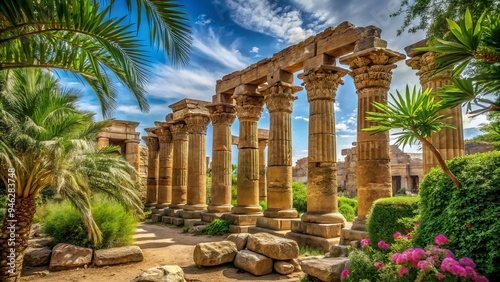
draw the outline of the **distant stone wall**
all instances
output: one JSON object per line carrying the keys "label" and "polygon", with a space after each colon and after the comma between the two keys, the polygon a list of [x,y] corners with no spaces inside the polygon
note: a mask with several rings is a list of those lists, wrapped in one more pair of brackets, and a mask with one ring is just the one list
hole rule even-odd
{"label": "distant stone wall", "polygon": [[491,151],[495,149],[496,147],[493,145],[480,142],[469,142],[465,143],[465,154],[473,154],[478,153]]}
{"label": "distant stone wall", "polygon": [[147,182],[148,159],[148,150],[147,146],[141,145],[140,148],[140,167],[139,172],[140,180],[139,180],[141,199],[144,203],[146,198]]}

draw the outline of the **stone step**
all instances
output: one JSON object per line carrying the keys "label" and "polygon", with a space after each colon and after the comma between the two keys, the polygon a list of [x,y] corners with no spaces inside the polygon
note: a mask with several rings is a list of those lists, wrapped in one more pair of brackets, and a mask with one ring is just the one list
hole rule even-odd
{"label": "stone step", "polygon": [[347,257],[348,255],[348,246],[339,244],[337,245],[331,246],[330,251],[330,253],[329,251],[331,257]]}
{"label": "stone step", "polygon": [[356,230],[345,228],[343,228],[342,231],[340,244],[345,245],[350,245],[351,240],[352,241],[359,241],[362,239],[368,238],[368,232],[364,231]]}
{"label": "stone step", "polygon": [[200,219],[184,219],[184,226],[192,227],[194,226],[201,225],[205,225],[207,224]]}
{"label": "stone step", "polygon": [[341,274],[342,270],[344,270],[349,259],[344,257],[338,257],[336,258],[313,258],[300,261],[301,266],[303,272],[309,275],[317,278],[323,281],[341,282]]}
{"label": "stone step", "polygon": [[162,222],[162,219],[163,215],[161,214],[152,214],[151,217],[151,221],[154,222]]}
{"label": "stone step", "polygon": [[289,230],[277,230],[266,228],[255,226],[253,227],[249,227],[248,229],[248,233],[253,234],[264,232],[267,233],[280,237],[285,237],[285,234],[291,231]]}

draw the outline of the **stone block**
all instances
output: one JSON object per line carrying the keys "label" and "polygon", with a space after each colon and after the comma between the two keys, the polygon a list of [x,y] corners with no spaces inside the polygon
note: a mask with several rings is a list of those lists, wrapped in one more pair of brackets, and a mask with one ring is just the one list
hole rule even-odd
{"label": "stone block", "polygon": [[31,239],[28,241],[28,247],[33,248],[38,248],[51,247],[53,246],[52,239],[53,238],[47,237],[43,238]]}
{"label": "stone block", "polygon": [[333,57],[338,57],[351,52],[354,49],[356,41],[360,38],[360,35],[364,32],[364,28],[349,27],[337,34],[323,38],[317,41],[317,49],[316,53],[320,54],[324,53]]}
{"label": "stone block", "polygon": [[164,209],[163,208],[159,208],[155,207],[151,209],[153,215],[154,214],[162,214],[164,213]]}
{"label": "stone block", "polygon": [[186,211],[184,210],[179,213],[180,217],[181,217],[185,219],[201,219],[201,211]]}
{"label": "stone block", "polygon": [[330,247],[334,245],[339,244],[340,240],[340,237],[331,238],[327,238],[298,233],[294,232],[288,232],[285,236],[285,238],[291,239],[295,241],[302,246],[309,246],[318,249],[323,250],[325,253],[329,251]]}
{"label": "stone block", "polygon": [[161,214],[152,214],[151,217],[151,221],[154,222],[162,222],[162,219],[163,215]]}
{"label": "stone block", "polygon": [[185,282],[184,275],[182,268],[176,265],[168,265],[164,266],[156,267],[148,269],[138,276],[134,278],[131,282]]}
{"label": "stone block", "polygon": [[251,234],[264,233],[268,233],[282,238],[291,230],[276,230],[270,229],[254,226],[255,227],[250,227],[248,228],[248,232]]}
{"label": "stone block", "polygon": [[323,281],[341,282],[341,273],[345,268],[346,263],[350,260],[347,258],[323,258],[320,259],[305,260],[301,262],[302,271],[307,274],[315,277]]}
{"label": "stone block", "polygon": [[259,227],[276,230],[290,230],[291,228],[291,222],[294,220],[296,221],[301,219],[291,219],[275,218],[261,217],[257,219],[256,226]]}
{"label": "stone block", "polygon": [[201,212],[201,217],[202,221],[209,223],[216,219],[220,219],[225,213],[217,213],[203,212],[202,214]]}
{"label": "stone block", "polygon": [[184,226],[192,227],[198,225],[205,225],[206,223],[202,221],[200,220],[202,219],[184,219]]}
{"label": "stone block", "polygon": [[285,262],[292,264],[294,267],[294,272],[301,272],[302,270],[302,268],[301,267],[298,259],[293,259],[285,261]]}
{"label": "stone block", "polygon": [[172,224],[172,217],[168,216],[162,216],[162,223],[167,224]]}
{"label": "stone block", "polygon": [[384,48],[388,47],[387,46],[387,41],[384,40],[378,37],[372,36],[364,38],[363,39],[357,42],[355,47],[354,52],[371,48],[379,47]]}
{"label": "stone block", "polygon": [[352,241],[349,242],[351,243],[349,243],[352,248],[356,249],[360,248],[360,241],[356,240]]}
{"label": "stone block", "polygon": [[273,260],[270,258],[265,256],[258,253],[253,252],[249,250],[243,250],[238,252],[234,260],[235,267],[246,271],[254,275],[259,276],[268,274],[272,273],[273,267]]}
{"label": "stone block", "polygon": [[274,270],[280,274],[285,275],[286,275],[290,274],[294,272],[294,266],[291,264],[287,262],[283,261],[276,261],[274,264]]}
{"label": "stone block", "polygon": [[184,219],[182,218],[172,218],[172,224],[178,226],[180,226],[184,224]]}
{"label": "stone block", "polygon": [[49,268],[51,270],[63,270],[78,267],[84,266],[90,264],[92,259],[93,250],[89,248],[85,248],[68,244],[62,243],[58,243],[52,250]]}
{"label": "stone block", "polygon": [[327,238],[331,238],[340,237],[342,228],[342,224],[338,223],[330,224],[322,224],[306,222],[298,221],[293,221],[291,228],[292,232],[300,233]]}
{"label": "stone block", "polygon": [[23,263],[23,266],[34,267],[39,266],[43,266],[48,265],[50,260],[51,254],[52,253],[51,249],[47,247],[39,248],[32,248],[28,247],[25,252]]}
{"label": "stone block", "polygon": [[230,234],[226,239],[226,240],[231,241],[236,245],[238,251],[245,249],[249,235],[251,234],[247,233],[240,233],[238,234]]}
{"label": "stone block", "polygon": [[343,228],[341,232],[342,232],[342,238],[349,241],[365,239],[366,238],[368,238],[368,232],[364,231],[355,230],[351,229]]}
{"label": "stone block", "polygon": [[348,247],[344,245],[335,245],[330,247],[330,255],[333,257],[347,257],[348,255]]}
{"label": "stone block", "polygon": [[180,217],[180,212],[184,210],[181,209],[164,209],[164,214],[171,217]]}
{"label": "stone block", "polygon": [[221,219],[228,220],[232,225],[245,226],[255,226],[256,224],[257,218],[264,216],[261,214],[247,214],[249,215],[241,214],[233,214],[227,213],[229,214],[224,214]]}
{"label": "stone block", "polygon": [[249,227],[253,227],[251,226],[246,226],[230,225],[229,228],[228,232],[231,233],[249,233]]}
{"label": "stone block", "polygon": [[299,248],[296,242],[292,240],[283,238],[266,233],[259,233],[255,234],[251,234],[248,239],[247,244],[247,249],[277,260],[287,260],[297,258],[299,253]]}
{"label": "stone block", "polygon": [[235,243],[231,241],[222,241],[218,242],[202,243],[197,244],[194,250],[193,255],[193,259],[196,264],[200,266],[213,266],[231,262],[233,261],[238,251]]}
{"label": "stone block", "polygon": [[133,262],[138,262],[143,261],[144,257],[141,249],[137,246],[126,246],[124,247],[120,247],[98,250],[94,252],[93,260],[93,264],[97,266],[101,266],[121,264]]}

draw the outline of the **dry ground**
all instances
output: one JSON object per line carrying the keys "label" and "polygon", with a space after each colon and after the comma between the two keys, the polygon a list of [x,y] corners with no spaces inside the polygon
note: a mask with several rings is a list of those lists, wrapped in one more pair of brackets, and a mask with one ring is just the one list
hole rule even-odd
{"label": "dry ground", "polygon": [[[187,281],[205,281],[209,282],[230,281],[299,281],[303,273],[295,273],[289,276],[284,276],[273,273],[273,274],[257,277],[247,273],[241,273],[230,264],[218,267],[200,268],[193,263],[192,255],[195,245],[201,242],[210,242],[223,240],[227,236],[195,236],[183,233],[181,228],[170,226],[143,223],[138,227],[135,237],[135,244],[142,249],[145,261],[123,265],[104,267],[93,267],[54,272],[48,272],[48,267],[37,267],[23,270],[23,276],[21,281],[50,281],[93,282],[130,281],[148,268],[164,265],[178,265],[182,267]],[[46,276],[35,274],[38,272],[44,272]]]}

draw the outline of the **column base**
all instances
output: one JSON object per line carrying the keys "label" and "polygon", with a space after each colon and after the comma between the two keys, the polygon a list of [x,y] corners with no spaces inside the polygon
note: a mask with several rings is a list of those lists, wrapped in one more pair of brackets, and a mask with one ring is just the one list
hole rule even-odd
{"label": "column base", "polygon": [[165,209],[161,208],[162,209],[155,207],[151,209],[153,215],[154,214],[159,214],[163,215],[164,214],[164,210]]}
{"label": "column base", "polygon": [[180,217],[180,212],[184,210],[180,209],[173,209],[169,208],[171,209],[164,209],[164,215],[172,217]]}
{"label": "column base", "polygon": [[212,205],[212,204],[208,206],[207,209],[209,213],[222,213],[231,212],[231,209],[234,207],[230,204],[220,205]]}
{"label": "column base", "polygon": [[215,213],[207,212],[203,212],[202,211],[201,216],[202,221],[209,223],[216,219],[221,219],[224,214],[227,214],[225,213]]}
{"label": "column base", "polygon": [[298,213],[296,209],[281,209],[269,208],[264,211],[264,216],[270,218],[296,218],[298,217]]}
{"label": "column base", "polygon": [[329,224],[312,223],[308,222],[298,221],[291,221],[291,228],[292,232],[310,235],[319,237],[328,238],[340,238],[342,228],[343,228],[342,224],[337,223]]}
{"label": "column base", "polygon": [[366,231],[366,219],[361,219],[358,217],[356,217],[353,222],[351,229],[361,231]]}
{"label": "column base", "polygon": [[187,211],[206,211],[207,209],[207,205],[205,204],[187,204],[183,206],[183,209]]}
{"label": "column base", "polygon": [[309,246],[324,251],[325,253],[330,251],[331,246],[338,245],[340,241],[340,237],[330,238],[326,238],[315,236],[304,234],[293,232],[288,232],[285,236],[285,238],[293,240],[297,242],[299,246]]}
{"label": "column base", "polygon": [[150,207],[145,206],[143,210],[144,212],[148,212],[151,211],[152,212],[153,207],[150,206]]}
{"label": "column base", "polygon": [[180,212],[180,217],[184,218],[185,219],[201,219],[201,214],[202,212],[206,212],[206,210],[204,211],[190,211],[184,210]]}
{"label": "column base", "polygon": [[345,217],[340,213],[323,213],[305,212],[307,213],[302,214],[301,219],[304,222],[306,222],[324,224],[330,224],[339,223],[343,225],[343,227],[345,227],[347,222],[346,221]]}
{"label": "column base", "polygon": [[147,202],[143,205],[146,207],[155,207],[157,204],[157,202]]}
{"label": "column base", "polygon": [[290,230],[276,230],[265,228],[260,227],[256,226],[250,226],[252,227],[248,227],[248,231],[247,232],[251,234],[262,233],[262,232],[267,233],[280,237],[285,237],[286,234],[290,232]]}
{"label": "column base", "polygon": [[221,218],[230,222],[229,231],[231,233],[248,233],[249,231],[249,227],[255,227],[255,226],[257,219],[263,216],[262,213],[250,214],[237,214],[227,213],[221,216]]}
{"label": "column base", "polygon": [[359,241],[363,239],[368,238],[368,232],[364,231],[356,230],[345,228],[343,228],[341,232],[341,239],[340,244],[344,245],[348,245],[352,242],[355,241]]}
{"label": "column base", "polygon": [[295,219],[283,218],[277,218],[259,217],[261,218],[257,218],[256,225],[258,227],[273,230],[291,230],[292,222],[293,221],[299,221],[300,223],[300,219],[296,218]]}
{"label": "column base", "polygon": [[155,207],[158,209],[162,209],[167,208],[172,204],[170,203],[157,203]]}
{"label": "column base", "polygon": [[232,214],[240,214],[244,215],[251,214],[249,215],[254,214],[260,213],[260,215],[262,211],[262,207],[259,205],[253,205],[241,206],[237,205],[232,208],[231,211]]}
{"label": "column base", "polygon": [[183,209],[186,204],[177,203],[173,203],[169,205],[169,209]]}

